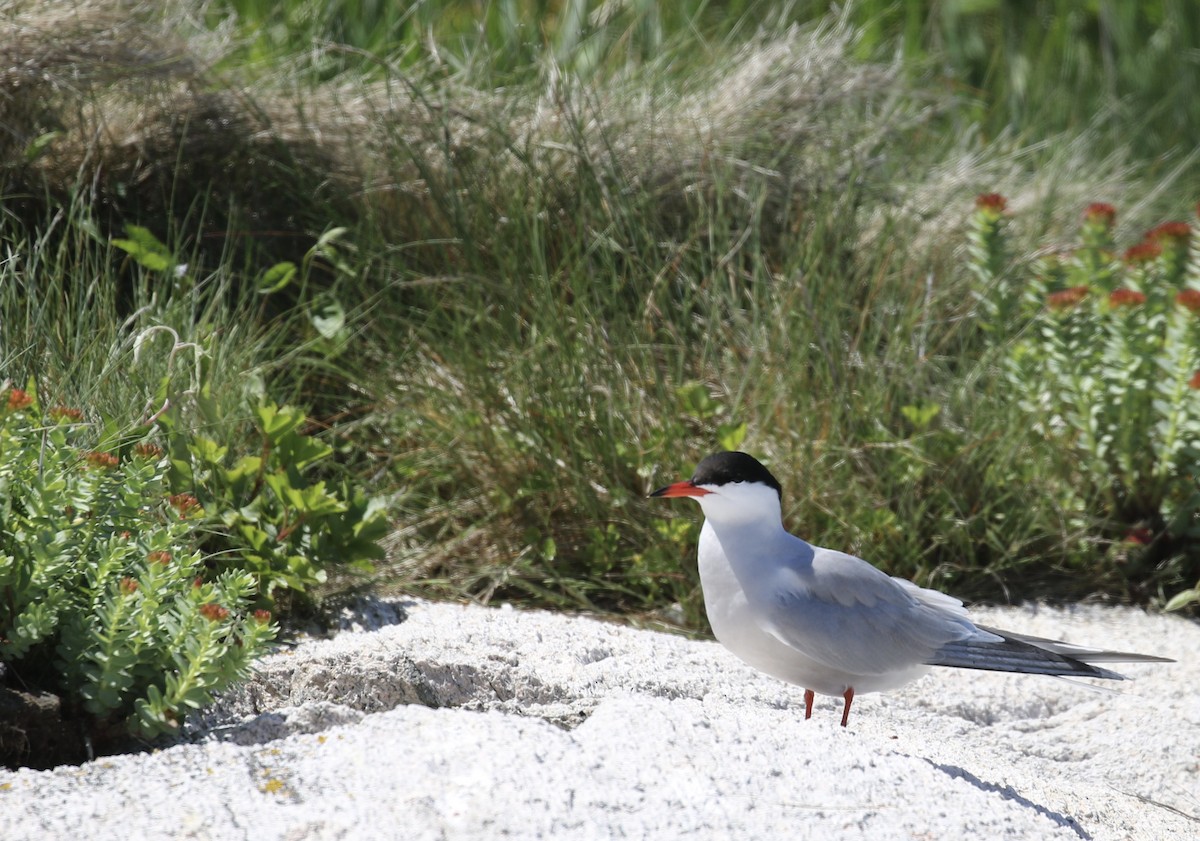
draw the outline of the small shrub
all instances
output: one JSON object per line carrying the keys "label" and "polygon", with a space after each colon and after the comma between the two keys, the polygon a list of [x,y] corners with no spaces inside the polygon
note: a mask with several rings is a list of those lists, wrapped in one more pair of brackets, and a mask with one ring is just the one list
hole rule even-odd
{"label": "small shrub", "polygon": [[[240,424],[233,427],[212,392],[208,347],[195,346],[198,360],[187,400],[174,395],[169,375],[159,383],[158,404],[165,408],[154,418],[165,433],[170,466],[167,475],[176,507],[194,517],[210,567],[243,570],[253,575],[259,599],[268,604],[279,591],[303,592],[326,579],[325,566],[350,563],[369,570],[371,560],[383,556],[379,542],[390,530],[383,503],[346,482],[338,489],[310,477],[313,466],[332,455],[331,446],[301,432],[306,416],[299,408],[262,402],[250,409],[253,435],[223,442],[194,431],[198,425],[241,437]],[[184,290],[193,286],[186,264],[144,227],[126,225],[127,238],[111,241],[145,271]],[[282,262],[265,271],[256,287],[263,300],[310,274],[314,260],[322,259],[344,274],[350,273],[337,249],[344,229],[332,228],[320,237],[300,266]],[[339,354],[346,343],[345,314],[336,297],[324,295],[298,305],[313,329],[307,344],[327,362]],[[181,427],[173,404],[187,404],[193,421]],[[157,332],[174,333],[170,328],[152,327],[138,338],[139,345]]]}
{"label": "small shrub", "polygon": [[300,409],[266,403],[254,409],[254,436],[236,451],[206,436],[179,430],[169,413],[159,420],[168,432],[170,462],[169,481],[173,493],[197,508],[197,517],[203,520],[206,546],[218,568],[243,570],[253,576],[258,594],[269,600],[278,590],[302,592],[326,579],[325,566],[350,564],[370,570],[370,560],[383,556],[378,542],[388,533],[389,525],[382,502],[345,483],[340,489],[310,478],[311,468],[332,454],[332,447],[301,432],[306,417]]}
{"label": "small shrub", "polygon": [[[1116,211],[1110,204],[1092,204],[1084,212],[1078,249],[1037,260],[1027,278],[1003,268],[1003,199],[981,196],[972,219],[970,261],[977,278],[983,326],[997,336],[1016,322],[1022,332],[1005,350],[1006,375],[1039,433],[1061,443],[1077,460],[1076,502],[1082,509],[1093,492],[1105,502],[1104,516],[1126,539],[1127,546],[1144,546],[1145,558],[1200,555],[1200,390],[1200,248],[1186,222],[1160,224],[1119,257],[1113,234]],[[1190,590],[1168,602],[1176,608],[1200,597],[1200,590]]]}
{"label": "small shrub", "polygon": [[158,447],[143,440],[122,449],[89,450],[79,410],[64,408],[43,412],[30,392],[10,388],[0,395],[0,657],[27,684],[58,692],[69,712],[90,719],[95,732],[119,722],[145,738],[175,731],[187,713],[209,703],[214,693],[244,675],[250,660],[263,651],[276,632],[268,612],[250,612],[257,587],[254,574],[231,568],[205,581],[204,557],[196,550],[196,507],[173,493],[167,481],[168,459]]}

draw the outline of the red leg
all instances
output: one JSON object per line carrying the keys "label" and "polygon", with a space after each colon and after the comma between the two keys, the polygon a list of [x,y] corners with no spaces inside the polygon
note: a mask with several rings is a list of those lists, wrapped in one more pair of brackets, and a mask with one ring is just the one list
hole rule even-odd
{"label": "red leg", "polygon": [[806,689],[804,693],[805,707],[805,720],[811,719],[813,706],[815,698],[815,693],[811,690]]}
{"label": "red leg", "polygon": [[854,697],[854,692],[853,688],[847,688],[843,695],[844,699],[844,708],[840,726],[847,727],[851,705]]}

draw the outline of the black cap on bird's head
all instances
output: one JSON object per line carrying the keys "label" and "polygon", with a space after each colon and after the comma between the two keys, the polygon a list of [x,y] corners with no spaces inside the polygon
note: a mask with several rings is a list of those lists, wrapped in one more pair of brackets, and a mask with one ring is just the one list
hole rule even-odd
{"label": "black cap on bird's head", "polygon": [[769,471],[756,459],[744,452],[732,451],[712,454],[701,461],[690,480],[669,485],[654,492],[649,496],[666,498],[685,496],[699,497],[710,493],[701,486],[718,486],[742,483],[760,483],[772,488],[781,496],[781,485]]}

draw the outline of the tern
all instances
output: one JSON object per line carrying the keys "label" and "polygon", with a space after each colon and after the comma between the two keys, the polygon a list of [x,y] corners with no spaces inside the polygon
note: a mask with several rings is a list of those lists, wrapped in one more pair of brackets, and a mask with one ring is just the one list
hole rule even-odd
{"label": "tern", "polygon": [[707,616],[717,640],[747,664],[784,681],[804,687],[805,719],[811,718],[815,693],[844,699],[841,726],[846,727],[855,695],[897,688],[940,666],[1022,673],[1124,680],[1123,675],[1092,664],[1116,662],[1174,662],[1166,658],[1090,648],[973,624],[961,600],[889,575],[856,556],[812,545],[788,532],[782,524],[781,484],[758,460],[742,452],[720,452],[701,460],[690,480],[673,483],[650,494],[655,498],[693,497],[705,516],[698,547],[699,572]]}

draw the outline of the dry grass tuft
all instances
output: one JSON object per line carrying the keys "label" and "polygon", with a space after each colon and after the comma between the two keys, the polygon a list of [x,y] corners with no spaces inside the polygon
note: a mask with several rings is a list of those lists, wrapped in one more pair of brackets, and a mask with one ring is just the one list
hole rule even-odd
{"label": "dry grass tuft", "polygon": [[7,164],[41,134],[65,128],[64,117],[85,98],[107,87],[196,74],[195,63],[164,27],[145,24],[145,8],[139,4],[96,0],[83,0],[75,3],[47,3],[27,2],[10,4],[0,18],[0,153]]}
{"label": "dry grass tuft", "polygon": [[[278,78],[251,82],[211,70],[222,49],[215,36],[188,23],[178,8],[115,0],[82,0],[72,4],[32,2],[13,5],[0,23],[0,158],[11,182],[33,191],[43,182],[59,195],[85,183],[121,217],[187,213],[199,196],[215,207],[237,206],[253,230],[307,231],[369,211],[382,215],[396,240],[462,236],[446,209],[446,195],[470,189],[479,216],[465,224],[492,225],[487,208],[506,204],[516,182],[541,206],[548,198],[568,212],[577,198],[571,185],[582,170],[619,191],[645,191],[657,202],[656,214],[667,231],[685,230],[722,193],[740,198],[761,222],[783,222],[804,194],[838,188],[884,161],[882,145],[923,112],[913,107],[895,69],[852,61],[853,33],[836,25],[811,34],[794,31],[748,45],[736,59],[681,91],[640,79],[601,88],[583,86],[551,73],[541,91],[479,91],[445,80],[394,74],[384,83],[342,79],[305,89]],[[36,155],[32,144],[54,132]]]}

